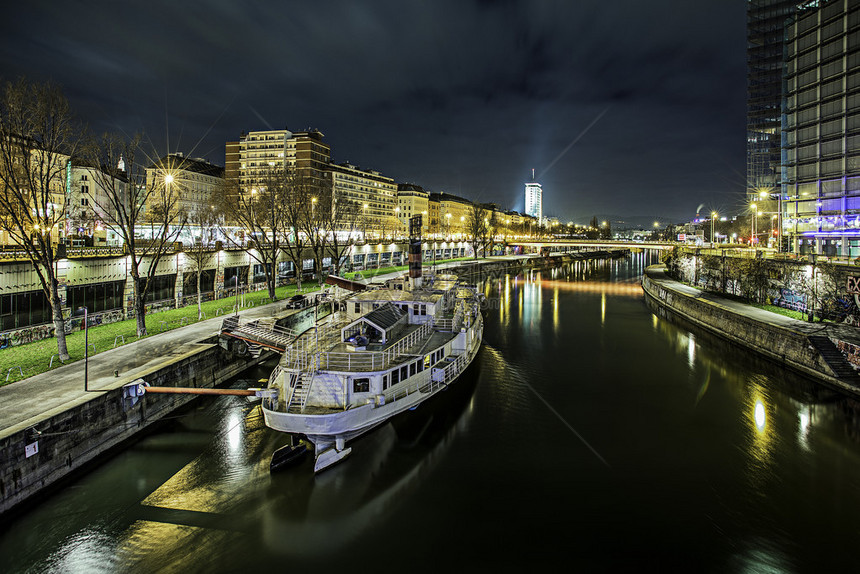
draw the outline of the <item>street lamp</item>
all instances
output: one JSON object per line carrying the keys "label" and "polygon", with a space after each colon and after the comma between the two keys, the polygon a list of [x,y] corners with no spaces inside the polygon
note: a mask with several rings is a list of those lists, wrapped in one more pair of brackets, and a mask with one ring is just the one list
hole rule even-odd
{"label": "street lamp", "polygon": [[450,235],[450,220],[452,216],[452,214],[450,213],[446,213],[446,235]]}
{"label": "street lamp", "polygon": [[368,204],[364,203],[362,208],[363,212],[363,218],[362,216],[363,221],[364,233],[364,241],[366,244],[367,240],[367,218],[366,214],[368,206]]}
{"label": "street lamp", "polygon": [[399,235],[401,222],[399,218],[400,207],[399,206],[395,206],[395,210],[394,208],[396,223],[395,232],[393,235],[392,240],[396,240],[397,236]]}
{"label": "street lamp", "polygon": [[754,249],[754,245],[756,234],[756,226],[757,206],[754,202],[751,205],[752,214],[751,217],[751,238],[750,247]]}
{"label": "street lamp", "polygon": [[715,241],[714,242],[715,237],[715,220],[718,215],[716,211],[712,211],[711,216],[711,238],[712,248]]}

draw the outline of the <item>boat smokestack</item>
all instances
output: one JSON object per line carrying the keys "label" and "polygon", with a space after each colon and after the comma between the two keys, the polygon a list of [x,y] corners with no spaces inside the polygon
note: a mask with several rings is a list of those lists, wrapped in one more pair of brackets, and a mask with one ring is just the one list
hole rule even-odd
{"label": "boat smokestack", "polygon": [[422,215],[415,215],[409,219],[410,242],[409,249],[409,277],[413,289],[421,288],[422,283],[422,242],[421,237],[422,219]]}

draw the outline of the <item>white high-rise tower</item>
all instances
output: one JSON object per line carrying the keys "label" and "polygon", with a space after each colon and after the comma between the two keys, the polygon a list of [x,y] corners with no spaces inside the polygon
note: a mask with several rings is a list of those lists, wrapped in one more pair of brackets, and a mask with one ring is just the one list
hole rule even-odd
{"label": "white high-rise tower", "polygon": [[532,171],[532,181],[525,184],[525,211],[526,215],[536,217],[538,221],[542,221],[542,186],[534,180],[534,168]]}

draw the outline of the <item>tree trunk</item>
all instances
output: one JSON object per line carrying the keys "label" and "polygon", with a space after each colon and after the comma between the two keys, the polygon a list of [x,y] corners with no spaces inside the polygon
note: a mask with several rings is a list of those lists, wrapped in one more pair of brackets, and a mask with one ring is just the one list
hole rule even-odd
{"label": "tree trunk", "polygon": [[52,315],[58,347],[58,357],[62,362],[70,358],[67,347],[65,327],[65,321],[62,315],[62,308],[58,293],[57,283],[56,279],[52,277],[51,282],[50,302],[52,310]]}
{"label": "tree trunk", "polygon": [[137,336],[142,337],[148,335],[145,320],[145,299],[143,296],[141,283],[144,279],[138,277],[133,278],[134,292],[134,305],[136,320]]}
{"label": "tree trunk", "polygon": [[276,293],[275,291],[276,287],[275,283],[276,281],[274,269],[266,275],[267,289],[270,301],[276,301]]}
{"label": "tree trunk", "polygon": [[202,272],[198,269],[196,280],[197,288],[197,300],[198,320],[201,320],[203,318],[202,305],[201,279]]}

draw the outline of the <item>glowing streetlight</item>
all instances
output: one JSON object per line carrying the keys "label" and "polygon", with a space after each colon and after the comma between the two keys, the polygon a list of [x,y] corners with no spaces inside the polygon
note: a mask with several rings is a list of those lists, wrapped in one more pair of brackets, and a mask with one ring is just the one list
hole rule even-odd
{"label": "glowing streetlight", "polygon": [[751,226],[751,238],[750,247],[754,249],[754,245],[756,236],[756,224],[757,208],[757,204],[753,203],[750,206],[752,211],[751,220],[752,221]]}
{"label": "glowing streetlight", "polygon": [[174,176],[173,175],[168,173],[168,174],[165,175],[164,180],[167,185],[171,184],[174,180]]}
{"label": "glowing streetlight", "polygon": [[711,216],[711,241],[712,245],[714,244],[715,234],[715,221],[718,215],[717,211],[712,211]]}

